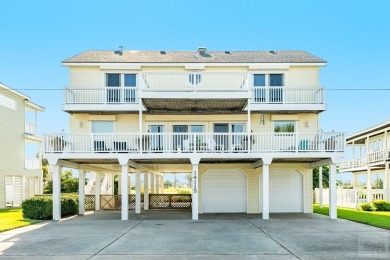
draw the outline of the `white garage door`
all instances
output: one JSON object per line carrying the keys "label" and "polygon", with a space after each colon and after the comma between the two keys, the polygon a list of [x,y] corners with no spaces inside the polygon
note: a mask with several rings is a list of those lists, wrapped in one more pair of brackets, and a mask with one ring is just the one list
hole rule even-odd
{"label": "white garage door", "polygon": [[237,169],[210,169],[202,176],[203,194],[203,213],[222,213],[243,212],[247,212],[247,182],[246,175]]}
{"label": "white garage door", "polygon": [[270,212],[303,212],[303,178],[301,174],[295,170],[279,170],[274,172],[270,172]]}

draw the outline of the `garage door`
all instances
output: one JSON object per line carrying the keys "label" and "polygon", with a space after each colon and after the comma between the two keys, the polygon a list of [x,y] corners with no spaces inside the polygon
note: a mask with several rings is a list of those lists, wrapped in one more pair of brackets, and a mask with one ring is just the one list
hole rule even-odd
{"label": "garage door", "polygon": [[294,170],[279,170],[274,172],[270,171],[270,212],[303,212],[303,177],[298,171]]}
{"label": "garage door", "polygon": [[202,176],[203,194],[203,213],[222,213],[243,212],[247,212],[247,182],[246,175],[237,169],[210,169]]}

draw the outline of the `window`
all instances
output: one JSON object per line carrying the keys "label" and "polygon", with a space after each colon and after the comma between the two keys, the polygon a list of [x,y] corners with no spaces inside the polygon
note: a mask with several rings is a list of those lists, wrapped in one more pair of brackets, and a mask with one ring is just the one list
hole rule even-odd
{"label": "window", "polygon": [[120,74],[106,74],[106,86],[109,87],[119,87],[121,85],[120,82]]}
{"label": "window", "polygon": [[0,105],[8,108],[14,110],[16,110],[16,101],[4,95],[0,94]]}
{"label": "window", "polygon": [[262,103],[283,103],[283,90],[282,86],[284,86],[284,74],[254,74],[253,82],[254,88],[254,101]]}
{"label": "window", "polygon": [[191,125],[191,132],[194,133],[200,133],[204,132],[204,126],[202,125]]}
{"label": "window", "polygon": [[269,86],[283,86],[283,74],[270,74],[269,77]]}
{"label": "window", "polygon": [[274,121],[274,132],[276,133],[295,132],[295,122],[293,121]]}
{"label": "window", "polygon": [[189,82],[194,85],[199,84],[201,81],[201,74],[197,73],[191,73],[193,74],[189,74]]}
{"label": "window", "polygon": [[94,133],[113,133],[114,131],[114,122],[112,121],[92,121],[91,124],[91,132]]}
{"label": "window", "polygon": [[256,87],[261,86],[265,86],[266,82],[265,84],[265,74],[255,74],[254,77],[254,86]]}
{"label": "window", "polygon": [[127,87],[136,87],[136,74],[124,74],[124,84],[125,82],[124,86]]}
{"label": "window", "polygon": [[107,98],[107,103],[132,103],[136,102],[136,92],[135,88],[137,85],[137,74],[130,74],[110,73],[106,74]]}

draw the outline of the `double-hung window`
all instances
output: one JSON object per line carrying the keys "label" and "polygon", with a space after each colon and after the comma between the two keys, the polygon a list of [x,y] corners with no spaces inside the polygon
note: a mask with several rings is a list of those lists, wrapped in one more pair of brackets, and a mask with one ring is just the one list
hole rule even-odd
{"label": "double-hung window", "polygon": [[284,78],[284,74],[254,74],[253,82],[254,84],[254,98],[255,102],[266,103],[283,103],[283,94]]}
{"label": "double-hung window", "polygon": [[136,74],[109,73],[107,73],[106,76],[107,98],[107,103],[132,103],[136,102],[136,93],[137,79]]}

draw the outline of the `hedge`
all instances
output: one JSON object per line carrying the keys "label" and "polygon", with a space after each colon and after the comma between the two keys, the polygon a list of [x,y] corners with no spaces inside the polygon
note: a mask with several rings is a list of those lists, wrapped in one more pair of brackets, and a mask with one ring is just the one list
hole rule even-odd
{"label": "hedge", "polygon": [[361,204],[360,205],[360,209],[363,211],[374,211],[374,209],[370,203],[363,203]]}
{"label": "hedge", "polygon": [[[37,219],[41,220],[52,219],[53,215],[53,200],[52,195],[43,195],[41,196],[34,196],[30,198],[23,201],[22,206],[23,217],[30,219]],[[67,194],[61,196],[61,216],[73,215],[78,213],[78,196],[73,194]]]}
{"label": "hedge", "polygon": [[390,211],[390,202],[383,200],[376,200],[372,202],[372,204],[376,211]]}

